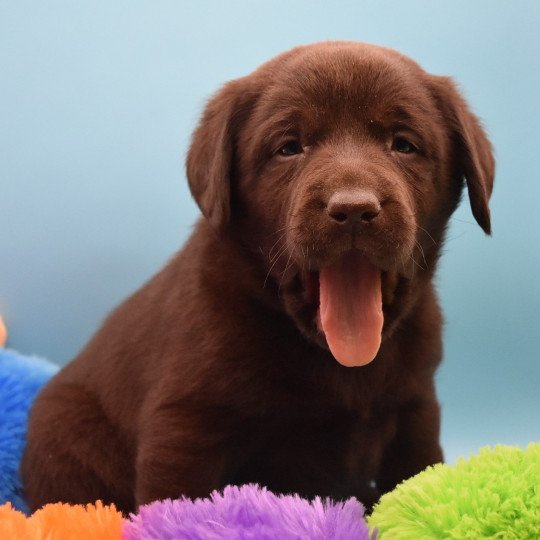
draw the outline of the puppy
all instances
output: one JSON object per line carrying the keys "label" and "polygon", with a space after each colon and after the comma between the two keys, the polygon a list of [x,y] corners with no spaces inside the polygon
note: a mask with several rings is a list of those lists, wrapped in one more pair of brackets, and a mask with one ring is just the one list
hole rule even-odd
{"label": "puppy", "polygon": [[393,50],[354,42],[327,42],[293,49],[273,59],[248,76],[226,84],[209,103],[194,134],[187,158],[188,185],[203,214],[185,248],[156,276],[115,311],[80,354],[46,385],[32,409],[21,473],[31,509],[56,501],[84,503],[100,499],[128,512],[155,499],[204,496],[228,484],[259,483],[275,491],[306,496],[357,497],[368,505],[406,478],[443,459],[439,439],[439,412],[433,377],[441,358],[441,315],[433,285],[433,277],[450,216],[458,204],[466,180],[473,215],[486,234],[490,234],[489,198],[493,187],[494,161],[488,138],[449,78],[429,75],[414,62]]}

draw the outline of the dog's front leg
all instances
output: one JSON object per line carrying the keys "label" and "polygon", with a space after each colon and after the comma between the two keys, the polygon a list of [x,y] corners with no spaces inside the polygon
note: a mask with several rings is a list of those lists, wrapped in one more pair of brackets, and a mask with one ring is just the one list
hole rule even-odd
{"label": "dog's front leg", "polygon": [[440,419],[439,406],[433,393],[431,397],[413,401],[401,409],[398,417],[396,434],[385,450],[376,483],[381,493],[389,492],[400,482],[417,474],[428,466],[443,461],[443,453],[439,443]]}
{"label": "dog's front leg", "polygon": [[148,417],[141,432],[136,465],[136,487],[135,500],[137,506],[166,498],[177,498],[184,495],[192,498],[206,496],[213,490],[221,487],[226,471],[229,454],[230,440],[230,421],[224,421],[221,412],[219,419],[209,411],[195,412],[186,408],[174,406],[175,407],[162,407],[159,411]]}

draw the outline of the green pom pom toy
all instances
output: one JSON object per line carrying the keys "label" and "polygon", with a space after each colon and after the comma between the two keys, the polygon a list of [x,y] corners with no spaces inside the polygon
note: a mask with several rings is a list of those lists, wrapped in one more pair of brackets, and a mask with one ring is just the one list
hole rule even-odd
{"label": "green pom pom toy", "polygon": [[429,468],[398,486],[395,490],[382,497],[368,520],[369,525],[378,531],[377,540],[424,540],[433,539],[478,540],[490,538],[509,539],[540,539],[540,443],[532,443],[524,450],[518,448],[499,445],[492,449],[487,447],[468,460],[461,458],[455,466],[440,464]]}

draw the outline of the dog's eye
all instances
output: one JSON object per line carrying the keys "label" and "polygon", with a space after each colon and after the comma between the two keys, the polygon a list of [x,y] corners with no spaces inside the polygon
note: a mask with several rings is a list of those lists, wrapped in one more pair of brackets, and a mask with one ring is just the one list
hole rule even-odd
{"label": "dog's eye", "polygon": [[303,148],[301,144],[298,140],[290,140],[279,148],[277,152],[278,155],[287,157],[303,153]]}
{"label": "dog's eye", "polygon": [[392,144],[392,150],[400,153],[409,154],[417,151],[417,149],[411,142],[406,139],[402,137],[394,137]]}

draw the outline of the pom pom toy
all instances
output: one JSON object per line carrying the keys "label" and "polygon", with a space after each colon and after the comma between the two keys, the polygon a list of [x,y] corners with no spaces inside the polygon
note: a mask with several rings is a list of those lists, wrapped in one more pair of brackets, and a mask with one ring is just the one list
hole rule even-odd
{"label": "pom pom toy", "polygon": [[0,507],[0,538],[6,540],[122,540],[122,529],[124,521],[121,513],[117,511],[113,505],[107,507],[98,502],[94,505],[71,505],[59,503],[46,505],[28,518],[20,512],[13,509],[8,503]]}
{"label": "pom pom toy", "polygon": [[[381,499],[368,519],[370,530],[363,518],[363,506],[353,498],[343,502],[322,501],[318,498],[311,502],[294,495],[280,496],[254,485],[227,488],[213,492],[209,498],[192,501],[188,499],[159,501],[142,507],[127,519],[112,506],[105,506],[100,502],[88,505],[48,504],[28,518],[19,510],[26,511],[18,469],[24,445],[29,409],[39,390],[58,369],[55,365],[37,357],[30,357],[2,348],[0,343],[0,540],[62,540],[66,539],[111,540],[278,540],[338,540],[436,540],[444,538],[480,540],[486,538],[540,539],[540,443],[530,444],[526,450],[501,446],[481,450],[480,454],[453,466],[437,465],[406,481]],[[6,330],[0,320],[0,342]]]}
{"label": "pom pom toy", "polygon": [[430,467],[397,487],[394,491],[382,497],[368,520],[370,525],[378,530],[378,539],[407,540],[448,538],[477,540],[490,538],[527,539],[540,539],[540,443],[531,443],[525,451],[519,448],[499,445],[493,449],[485,448],[468,460],[462,459],[453,467],[441,464]]}
{"label": "pom pom toy", "polygon": [[22,496],[21,482],[18,474],[19,462],[23,452],[29,409],[35,397],[41,388],[58,369],[58,366],[40,358],[24,356],[10,350],[0,348],[0,504],[9,501],[18,509],[26,512],[26,505]]}
{"label": "pom pom toy", "polygon": [[174,540],[178,539],[207,540],[225,539],[230,540],[252,539],[257,540],[292,540],[305,539],[322,540],[330,539],[341,540],[367,540],[371,538],[367,525],[362,518],[365,509],[354,499],[338,503],[316,498],[312,503],[297,496],[279,496],[257,485],[245,485],[241,487],[229,486],[221,492],[214,491],[209,498],[192,501],[188,499],[170,500],[153,503],[141,508],[137,516],[133,516],[124,529],[124,540]]}

